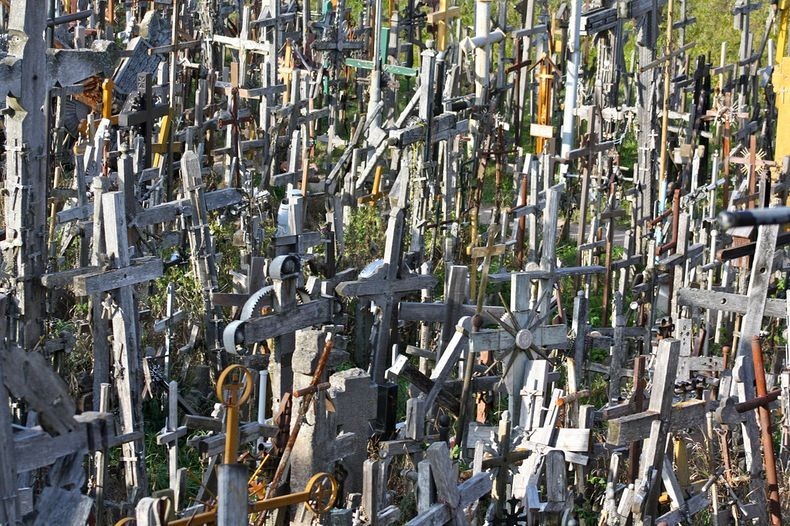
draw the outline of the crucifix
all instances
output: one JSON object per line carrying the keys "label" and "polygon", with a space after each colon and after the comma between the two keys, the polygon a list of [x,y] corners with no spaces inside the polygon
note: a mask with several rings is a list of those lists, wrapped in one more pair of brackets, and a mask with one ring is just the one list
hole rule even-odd
{"label": "crucifix", "polygon": [[461,13],[461,8],[457,6],[448,7],[448,0],[439,0],[438,9],[428,14],[427,19],[428,24],[436,26],[436,48],[438,52],[444,51],[447,47],[447,42],[448,22],[460,17]]}
{"label": "crucifix", "polygon": [[143,130],[142,134],[144,141],[144,168],[152,167],[153,153],[152,138],[154,131],[155,122],[169,113],[169,105],[165,103],[155,104],[152,92],[152,86],[151,75],[147,73],[140,73],[137,78],[137,91],[131,95],[129,100],[140,96],[142,109],[135,111],[126,108],[118,116],[118,124],[123,127],[142,126]]}
{"label": "crucifix", "polygon": [[175,310],[175,283],[169,282],[167,288],[167,295],[165,317],[156,321],[153,328],[156,333],[165,332],[164,351],[164,355],[163,359],[164,365],[164,376],[166,379],[170,377],[170,364],[173,357],[172,353],[173,341],[173,327],[186,318],[186,313],[183,309]]}
{"label": "crucifix", "polygon": [[460,46],[468,53],[475,50],[475,104],[479,106],[485,105],[489,98],[491,47],[494,43],[502,42],[507,35],[498,27],[494,32],[490,32],[490,6],[491,0],[475,0],[475,37],[466,37]]}
{"label": "crucifix", "polygon": [[250,28],[251,6],[245,5],[242,10],[242,24],[237,37],[231,37],[215,34],[211,35],[213,41],[236,51],[238,55],[238,85],[245,88],[247,84],[247,53],[274,55],[279,51],[269,43],[256,41],[250,39]]}

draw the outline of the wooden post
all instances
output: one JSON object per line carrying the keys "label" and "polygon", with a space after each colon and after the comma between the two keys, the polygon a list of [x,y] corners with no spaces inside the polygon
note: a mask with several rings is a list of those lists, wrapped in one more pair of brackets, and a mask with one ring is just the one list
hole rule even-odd
{"label": "wooden post", "polygon": [[212,300],[213,294],[218,290],[216,265],[211,234],[209,230],[208,217],[205,198],[205,190],[200,167],[200,161],[195,152],[187,150],[181,158],[181,174],[184,193],[189,196],[193,211],[189,219],[189,241],[193,252],[192,259],[194,270],[201,287],[205,316],[205,338],[209,349],[212,350],[219,347],[219,337],[217,325],[217,314]]}
{"label": "wooden post", "polygon": [[228,526],[248,526],[248,510],[247,501],[248,497],[247,468],[246,464],[222,464],[217,466],[218,494],[217,524]]}
{"label": "wooden post", "polygon": [[[141,374],[142,368],[139,350],[136,309],[132,288],[126,286],[112,291],[112,306],[110,310],[113,330],[113,347],[114,361],[120,365],[122,373],[116,375],[115,380],[121,415],[122,430],[124,434],[142,431],[143,425],[141,391]],[[104,211],[104,229],[108,255],[115,258],[115,262],[118,268],[128,267],[130,263],[123,192],[111,192],[103,195],[102,200]],[[142,439],[123,443],[123,449],[128,497],[131,502],[135,502],[149,491],[145,466],[144,442]]]}
{"label": "wooden post", "polygon": [[[17,489],[18,485],[16,469],[16,464],[13,447],[7,447],[14,444],[8,392],[5,386],[0,381],[0,441],[4,446],[0,448],[0,522],[6,524],[16,524],[21,517],[21,512],[17,498]],[[8,297],[3,294],[0,298],[0,305],[4,310],[7,306]],[[4,374],[4,362],[0,358],[0,379]],[[0,329],[0,336],[5,336],[5,321]],[[4,347],[1,352],[7,352]]]}
{"label": "wooden post", "polygon": [[660,483],[667,443],[667,437],[669,432],[675,373],[677,368],[679,352],[679,340],[664,339],[660,342],[654,372],[653,383],[648,410],[656,413],[658,418],[652,422],[650,436],[645,445],[639,472],[639,480],[647,482],[647,492],[641,513],[635,514],[635,524],[650,524],[650,518],[655,518],[657,514],[658,499],[660,492]]}
{"label": "wooden post", "polygon": [[17,306],[12,318],[18,318],[18,324],[9,331],[8,337],[29,351],[39,344],[44,328],[45,289],[39,279],[46,269],[47,259],[48,141],[47,116],[41,109],[47,101],[47,85],[48,81],[45,34],[47,13],[39,0],[14,1],[10,9],[8,27],[10,33],[16,36],[9,41],[9,54],[17,59],[20,70],[20,92],[8,94],[7,107],[14,109],[5,115],[6,172],[4,188],[5,194],[5,217],[7,249],[4,254],[9,265],[8,272],[15,277],[13,296]]}
{"label": "wooden post", "polygon": [[[107,470],[106,457],[107,453],[106,448],[95,452],[95,463],[96,479],[95,488],[95,499],[96,507],[95,522],[96,526],[103,526],[105,517],[104,500],[105,489]],[[110,410],[109,400],[111,384],[107,383],[102,383],[100,391],[99,411],[105,413]]]}
{"label": "wooden post", "polygon": [[[111,361],[109,345],[109,327],[104,312],[101,294],[93,294],[90,299],[93,340],[94,372],[93,385],[93,403],[94,409],[99,409],[103,385],[110,381],[110,365]],[[108,186],[107,177],[99,176],[94,178],[91,186],[93,191],[94,198],[92,247],[91,254],[91,264],[97,266],[101,264],[101,259],[106,252],[104,229],[104,222],[102,197]]]}

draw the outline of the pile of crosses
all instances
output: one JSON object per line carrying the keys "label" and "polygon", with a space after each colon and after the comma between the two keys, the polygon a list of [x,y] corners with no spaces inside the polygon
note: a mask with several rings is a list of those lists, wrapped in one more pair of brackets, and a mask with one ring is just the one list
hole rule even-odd
{"label": "pile of crosses", "polygon": [[[569,0],[554,10],[547,0],[388,1],[174,0],[8,0],[0,2],[4,222],[0,244],[0,523],[5,524],[363,524],[543,524],[670,525],[708,518],[710,524],[780,524],[790,466],[790,304],[786,295],[790,178],[790,105],[790,56],[785,56],[790,12],[782,1],[765,8],[745,0],[730,3],[740,42],[736,62],[695,55],[685,31],[695,20],[683,0]],[[90,356],[79,396],[61,373],[78,346]],[[197,387],[215,410],[196,404],[181,372],[189,367],[201,375]],[[151,452],[167,450],[167,486],[153,482]],[[144,418],[144,407],[160,404],[167,416],[163,428]],[[202,469],[184,467],[184,454],[200,455]]]}

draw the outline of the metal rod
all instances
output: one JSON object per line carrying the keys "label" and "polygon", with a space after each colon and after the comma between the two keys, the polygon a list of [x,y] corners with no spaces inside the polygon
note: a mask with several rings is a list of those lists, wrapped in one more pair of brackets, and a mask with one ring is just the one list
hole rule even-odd
{"label": "metal rod", "polygon": [[[770,411],[764,404],[757,408],[760,424],[761,438],[763,449],[765,477],[767,486],[768,508],[769,516],[772,526],[781,526],[781,508],[778,482],[771,430],[771,416]],[[757,396],[762,397],[768,395],[767,390],[763,354],[758,336],[754,336],[752,340],[752,354]]]}
{"label": "metal rod", "polygon": [[753,226],[783,224],[790,223],[790,207],[784,206],[769,208],[760,208],[751,210],[737,211],[724,211],[719,214],[718,219],[719,224],[725,229],[741,226]]}

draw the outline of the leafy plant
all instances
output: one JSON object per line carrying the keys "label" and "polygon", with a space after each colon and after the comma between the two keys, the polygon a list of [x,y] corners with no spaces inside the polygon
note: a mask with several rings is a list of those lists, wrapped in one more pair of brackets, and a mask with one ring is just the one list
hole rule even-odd
{"label": "leafy plant", "polygon": [[342,257],[345,265],[361,268],[373,260],[383,256],[385,244],[385,231],[384,222],[379,211],[376,206],[359,206],[352,209],[350,222],[345,233],[344,242],[345,246]]}

